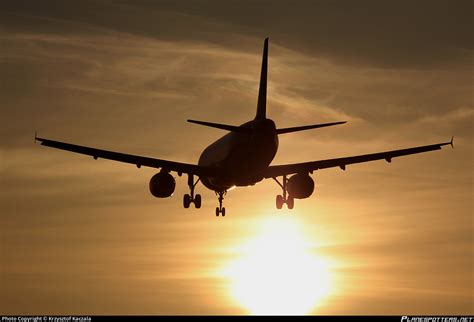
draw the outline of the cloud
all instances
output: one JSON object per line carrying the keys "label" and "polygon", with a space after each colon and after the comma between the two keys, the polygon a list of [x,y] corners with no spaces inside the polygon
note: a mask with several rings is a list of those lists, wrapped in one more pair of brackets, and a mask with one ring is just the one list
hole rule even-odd
{"label": "cloud", "polygon": [[[66,32],[81,30],[90,32],[97,28],[107,29],[166,40],[222,42],[235,49],[242,48],[243,42],[236,43],[232,37],[239,35],[261,38],[268,35],[279,44],[298,49],[312,55],[322,56],[343,64],[362,64],[390,68],[429,69],[437,66],[468,63],[472,56],[472,20],[470,14],[472,7],[472,1],[458,1],[455,6],[443,1],[418,1],[414,3],[407,1],[380,2],[372,0],[365,0],[356,4],[343,1],[300,1],[297,5],[284,1],[274,2],[228,1],[224,3],[213,0],[195,1],[188,3],[169,1],[146,1],[83,1],[79,4],[67,4],[54,1],[44,1],[40,4],[30,1],[17,1],[8,3],[4,11],[14,17],[3,21],[7,28],[24,29],[37,28],[41,31],[57,30],[58,24]],[[43,20],[40,24],[35,18]]]}

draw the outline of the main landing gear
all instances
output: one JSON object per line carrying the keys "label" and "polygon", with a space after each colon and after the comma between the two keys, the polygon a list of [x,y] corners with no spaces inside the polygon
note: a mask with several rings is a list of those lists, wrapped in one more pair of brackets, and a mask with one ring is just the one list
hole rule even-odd
{"label": "main landing gear", "polygon": [[220,214],[223,216],[225,216],[225,206],[224,208],[222,204],[223,204],[224,196],[227,192],[228,191],[223,191],[217,192],[216,190],[216,195],[218,195],[219,207],[216,207],[216,216],[219,216]]}
{"label": "main landing gear", "polygon": [[183,197],[183,204],[184,208],[189,208],[191,203],[195,203],[194,204],[197,209],[201,208],[201,195],[199,194],[194,195],[194,191],[195,187],[198,183],[200,181],[199,177],[196,182],[194,182],[194,178],[192,174],[188,174],[188,185],[190,189],[190,194],[185,194]]}
{"label": "main landing gear", "polygon": [[286,175],[284,175],[283,178],[283,183],[280,183],[276,177],[272,177],[278,184],[282,188],[283,194],[281,195],[277,195],[276,198],[276,205],[277,209],[282,209],[283,204],[287,204],[288,209],[290,209],[290,210],[294,208],[294,199],[292,196],[288,195],[287,188],[287,184],[288,180]]}

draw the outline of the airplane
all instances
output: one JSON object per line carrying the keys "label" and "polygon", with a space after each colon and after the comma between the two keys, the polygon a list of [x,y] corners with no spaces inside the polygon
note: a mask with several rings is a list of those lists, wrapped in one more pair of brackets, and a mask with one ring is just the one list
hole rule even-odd
{"label": "airplane", "polygon": [[[277,128],[274,121],[266,117],[268,50],[268,36],[264,42],[256,115],[254,119],[238,126],[194,120],[188,120],[188,122],[229,132],[207,147],[201,154],[197,164],[190,164],[104,150],[46,139],[35,136],[35,142],[39,141],[44,146],[92,156],[95,160],[99,158],[134,164],[139,168],[143,166],[160,169],[149,181],[149,190],[154,197],[161,198],[171,197],[175,190],[176,183],[171,171],[179,175],[186,174],[189,192],[183,196],[183,206],[188,209],[192,202],[196,208],[201,208],[201,194],[195,194],[196,185],[200,182],[217,195],[219,204],[215,211],[216,216],[225,216],[224,197],[231,188],[252,186],[264,179],[272,179],[282,188],[282,193],[276,196],[276,208],[280,210],[285,203],[290,210],[294,208],[294,199],[304,199],[310,197],[314,190],[314,182],[310,175],[317,170],[338,167],[345,171],[347,165],[378,160],[384,160],[390,163],[392,158],[431,151],[440,150],[442,146],[449,145],[453,148],[453,138],[448,142],[368,154],[298,163],[278,165],[270,165],[277,152],[279,143],[278,135],[343,124],[347,121],[343,121],[284,128]],[[282,177],[281,182],[277,177]]]}

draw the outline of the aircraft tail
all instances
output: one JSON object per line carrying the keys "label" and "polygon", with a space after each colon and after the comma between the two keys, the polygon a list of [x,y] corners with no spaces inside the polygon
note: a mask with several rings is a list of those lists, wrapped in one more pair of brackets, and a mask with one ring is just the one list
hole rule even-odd
{"label": "aircraft tail", "polygon": [[267,78],[268,56],[268,36],[264,42],[264,46],[262,60],[261,74],[260,81],[258,99],[256,116],[255,119],[266,119],[266,107],[267,85]]}

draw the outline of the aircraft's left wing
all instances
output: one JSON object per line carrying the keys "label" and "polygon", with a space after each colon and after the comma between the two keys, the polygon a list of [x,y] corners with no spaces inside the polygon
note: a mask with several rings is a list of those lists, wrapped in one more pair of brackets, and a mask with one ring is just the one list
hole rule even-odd
{"label": "aircraft's left wing", "polygon": [[112,160],[127,163],[134,164],[139,168],[143,166],[155,168],[161,168],[170,171],[209,177],[215,176],[217,169],[205,167],[197,165],[177,162],[141,156],[116,152],[104,150],[83,146],[66,143],[37,137],[35,137],[35,140],[41,142],[41,145],[91,156],[95,159],[100,158]]}
{"label": "aircraft's left wing", "polygon": [[275,177],[297,173],[311,172],[320,169],[335,167],[339,167],[345,171],[346,165],[367,162],[377,160],[386,160],[387,162],[391,162],[392,158],[414,154],[438,150],[443,146],[450,145],[453,147],[453,137],[450,142],[441,143],[404,149],[399,150],[395,150],[377,153],[354,156],[339,158],[291,164],[270,166],[267,169],[264,174],[264,178],[275,178]]}

